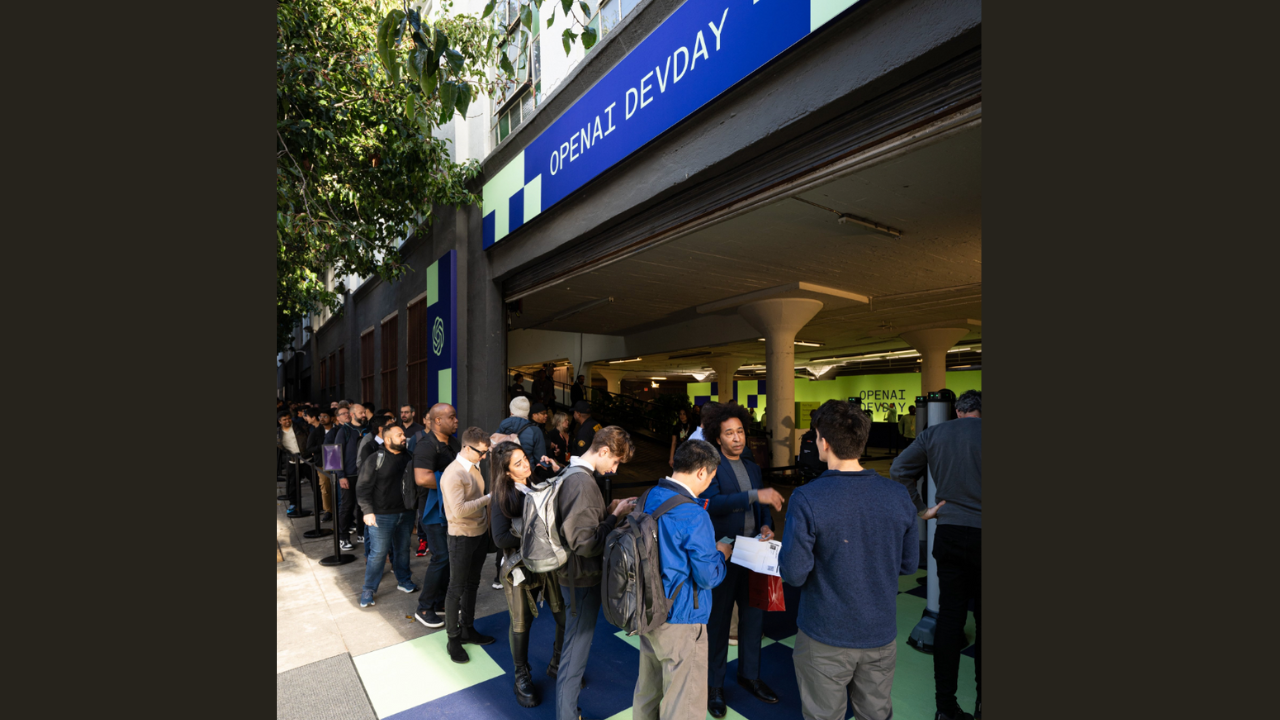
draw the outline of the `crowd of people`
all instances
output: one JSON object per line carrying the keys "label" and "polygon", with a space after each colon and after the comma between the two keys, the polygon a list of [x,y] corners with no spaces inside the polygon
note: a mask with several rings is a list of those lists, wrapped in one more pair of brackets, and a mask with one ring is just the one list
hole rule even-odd
{"label": "crowd of people", "polygon": [[[812,414],[816,453],[824,470],[786,497],[768,485],[745,443],[750,411],[734,402],[681,411],[669,453],[670,474],[639,496],[606,502],[602,481],[634,456],[636,446],[626,429],[597,422],[585,397],[574,396],[567,412],[556,410],[540,376],[542,395],[512,392],[508,416],[492,431],[473,426],[460,431],[455,408],[439,403],[422,413],[408,404],[395,412],[345,400],[326,408],[279,404],[277,442],[283,462],[303,462],[287,481],[288,513],[296,517],[300,490],[294,476],[318,472],[323,520],[334,520],[344,550],[363,542],[367,567],[359,606],[373,606],[389,559],[400,591],[419,594],[415,620],[447,633],[446,652],[455,664],[471,661],[466,646],[496,642],[474,628],[477,593],[489,553],[495,554],[493,588],[503,590],[509,613],[508,639],[514,667],[512,692],[523,708],[541,704],[529,659],[530,629],[544,607],[556,625],[548,677],[554,679],[557,720],[582,720],[578,701],[602,604],[601,581],[617,560],[607,549],[631,522],[655,521],[665,619],[639,635],[640,663],[632,699],[635,720],[724,718],[728,646],[738,645],[737,682],[762,703],[778,703],[778,696],[761,677],[763,610],[751,601],[752,571],[732,561],[735,543],[774,541],[774,513],[787,508],[777,569],[782,581],[800,590],[793,663],[805,719],[844,720],[847,701],[860,720],[892,718],[891,694],[896,655],[898,576],[916,573],[920,560],[918,518],[938,520],[934,551],[941,595],[934,650],[937,720],[981,718],[980,657],[975,646],[979,701],[972,716],[956,704],[956,685],[966,612],[971,604],[980,620],[981,393],[968,391],[955,403],[957,421],[928,427],[896,458],[888,479],[860,464],[871,422],[858,404],[831,400]],[[410,577],[411,537],[416,530],[418,556],[431,555],[420,587]],[[937,503],[928,508],[916,486],[928,469],[934,475]],[[323,472],[322,446],[340,446],[341,469]]]}

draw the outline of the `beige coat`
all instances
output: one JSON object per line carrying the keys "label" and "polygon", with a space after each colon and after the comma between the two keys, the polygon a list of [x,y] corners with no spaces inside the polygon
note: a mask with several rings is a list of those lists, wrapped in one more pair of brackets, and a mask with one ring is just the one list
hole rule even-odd
{"label": "beige coat", "polygon": [[490,527],[487,507],[490,501],[490,495],[485,493],[485,483],[478,470],[473,474],[456,458],[446,468],[441,475],[439,483],[444,511],[448,522],[448,534],[455,536],[477,537],[488,532]]}

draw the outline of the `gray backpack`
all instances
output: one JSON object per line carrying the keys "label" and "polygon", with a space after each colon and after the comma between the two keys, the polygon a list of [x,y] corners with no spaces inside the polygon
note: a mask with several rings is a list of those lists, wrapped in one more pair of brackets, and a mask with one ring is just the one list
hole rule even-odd
{"label": "gray backpack", "polygon": [[552,572],[564,566],[568,560],[570,554],[561,542],[558,527],[560,520],[557,516],[557,501],[563,479],[571,472],[590,473],[581,467],[569,467],[544,484],[529,487],[526,492],[522,515],[521,548],[520,553],[525,567],[531,572],[540,573]]}

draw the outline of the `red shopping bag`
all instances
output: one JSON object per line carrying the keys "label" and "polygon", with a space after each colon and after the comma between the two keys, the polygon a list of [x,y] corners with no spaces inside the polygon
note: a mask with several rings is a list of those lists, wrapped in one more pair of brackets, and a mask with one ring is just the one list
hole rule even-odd
{"label": "red shopping bag", "polygon": [[749,606],[768,611],[784,611],[785,607],[781,577],[751,572],[749,582]]}

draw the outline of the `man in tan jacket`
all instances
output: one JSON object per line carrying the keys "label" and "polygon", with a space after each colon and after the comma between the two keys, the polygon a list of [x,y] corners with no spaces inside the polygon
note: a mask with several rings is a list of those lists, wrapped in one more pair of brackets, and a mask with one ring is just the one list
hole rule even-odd
{"label": "man in tan jacket", "polygon": [[448,528],[449,582],[445,600],[445,622],[448,639],[447,652],[455,663],[466,663],[470,658],[461,645],[465,643],[484,645],[494,643],[494,637],[479,634],[473,626],[477,591],[489,544],[489,514],[490,494],[486,493],[485,481],[477,465],[489,452],[489,434],[480,428],[471,427],[462,432],[460,453],[441,474],[439,485]]}

